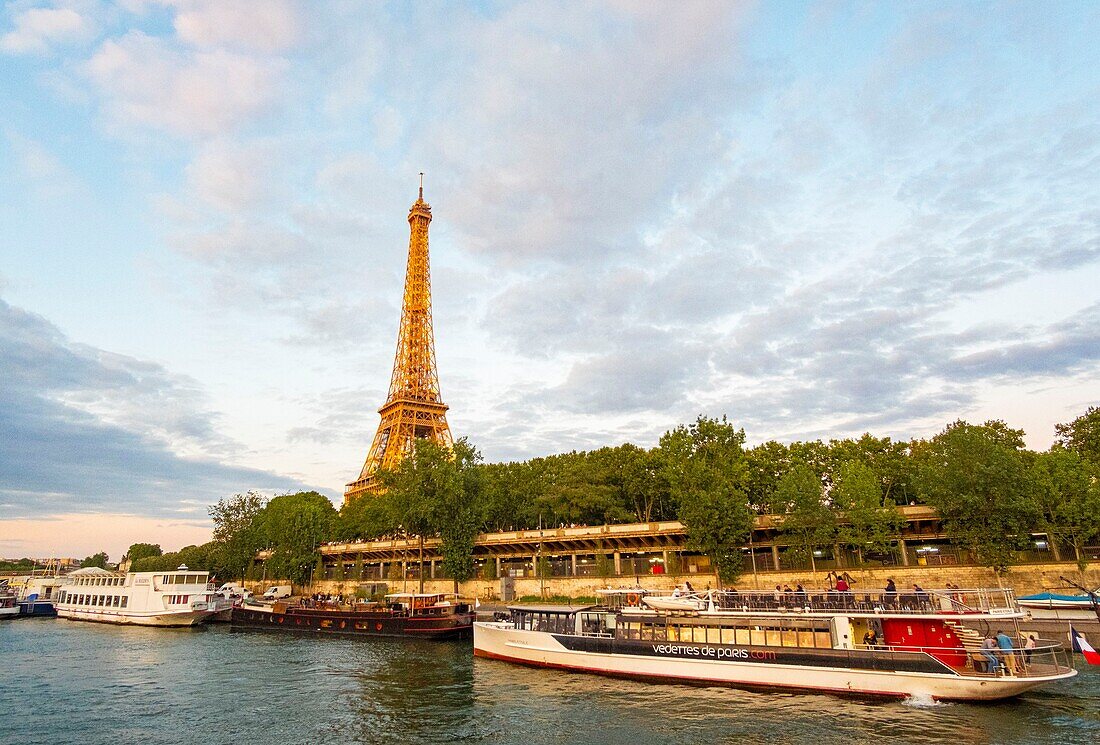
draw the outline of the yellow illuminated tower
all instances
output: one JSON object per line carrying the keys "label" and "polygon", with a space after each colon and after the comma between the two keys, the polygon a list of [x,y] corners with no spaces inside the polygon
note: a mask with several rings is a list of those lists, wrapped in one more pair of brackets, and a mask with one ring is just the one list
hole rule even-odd
{"label": "yellow illuminated tower", "polygon": [[345,503],[365,494],[377,493],[381,487],[375,476],[380,469],[391,469],[412,451],[415,439],[424,438],[448,447],[453,443],[446,417],[447,406],[441,400],[435,354],[431,304],[428,234],[432,217],[430,206],[423,200],[423,173],[418,198],[409,210],[410,241],[401,320],[393,371],[386,401],[379,410],[381,420],[359,477],[346,486]]}

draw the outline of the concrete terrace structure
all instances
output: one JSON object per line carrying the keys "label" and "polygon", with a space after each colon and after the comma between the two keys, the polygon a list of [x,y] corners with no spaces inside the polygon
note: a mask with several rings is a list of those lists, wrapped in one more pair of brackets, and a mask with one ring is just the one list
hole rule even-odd
{"label": "concrete terrace structure", "polygon": [[[536,569],[542,558],[546,577],[637,577],[666,574],[710,576],[712,572],[708,557],[686,549],[687,535],[683,525],[676,521],[662,522],[560,527],[479,534],[473,556],[480,576],[537,577]],[[320,547],[326,572],[315,580],[374,580],[418,578],[418,540],[414,537],[330,544]],[[944,533],[939,516],[931,506],[913,505],[899,507],[908,524],[896,540],[896,552],[863,556],[864,567],[970,566],[975,563],[966,551],[952,545]],[[811,561],[789,553],[775,516],[758,515],[750,544],[743,546],[745,573],[810,570]],[[1043,534],[1036,534],[1022,561],[1045,564],[1075,559],[1071,551],[1057,546]],[[825,547],[814,551],[813,567],[818,571],[856,568],[859,557],[848,548]],[[424,579],[447,579],[441,568],[440,539],[427,539],[424,544]],[[483,570],[487,561],[493,565],[490,572]]]}

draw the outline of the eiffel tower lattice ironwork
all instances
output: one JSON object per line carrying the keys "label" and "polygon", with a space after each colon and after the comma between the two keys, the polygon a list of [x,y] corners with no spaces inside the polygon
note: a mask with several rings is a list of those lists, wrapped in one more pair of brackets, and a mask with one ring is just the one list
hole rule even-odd
{"label": "eiffel tower lattice ironwork", "polygon": [[381,486],[376,476],[379,470],[393,468],[412,451],[416,439],[424,438],[448,447],[453,444],[446,416],[447,406],[441,400],[435,354],[431,304],[428,234],[432,217],[430,206],[423,200],[423,173],[418,198],[409,210],[410,241],[401,320],[393,371],[386,401],[379,410],[381,420],[359,477],[345,487],[345,503],[364,495],[380,492]]}

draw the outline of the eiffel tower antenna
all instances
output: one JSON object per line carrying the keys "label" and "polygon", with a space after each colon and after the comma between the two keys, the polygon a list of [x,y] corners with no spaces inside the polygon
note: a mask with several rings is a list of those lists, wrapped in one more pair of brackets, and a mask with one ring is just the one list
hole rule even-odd
{"label": "eiffel tower antenna", "polygon": [[405,457],[412,453],[416,439],[428,439],[449,448],[453,443],[446,415],[448,408],[441,400],[434,345],[431,303],[428,231],[432,216],[430,207],[423,199],[423,173],[420,173],[419,197],[409,210],[410,241],[401,320],[392,375],[386,401],[379,410],[381,421],[358,479],[346,485],[345,504],[365,494],[377,493],[382,489],[377,477],[378,470],[392,469]]}

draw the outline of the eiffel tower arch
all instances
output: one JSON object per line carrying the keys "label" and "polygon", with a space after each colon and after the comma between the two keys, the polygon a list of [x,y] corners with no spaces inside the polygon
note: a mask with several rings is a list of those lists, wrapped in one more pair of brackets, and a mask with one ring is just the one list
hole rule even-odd
{"label": "eiffel tower arch", "polygon": [[452,438],[446,416],[448,406],[442,402],[437,371],[432,320],[428,239],[429,226],[432,218],[430,206],[423,200],[423,173],[418,198],[409,210],[410,240],[401,319],[394,364],[387,399],[379,410],[381,420],[358,478],[345,486],[345,504],[361,496],[379,492],[381,487],[377,477],[378,470],[390,470],[412,452],[416,439],[427,439],[447,447],[452,446]]}

